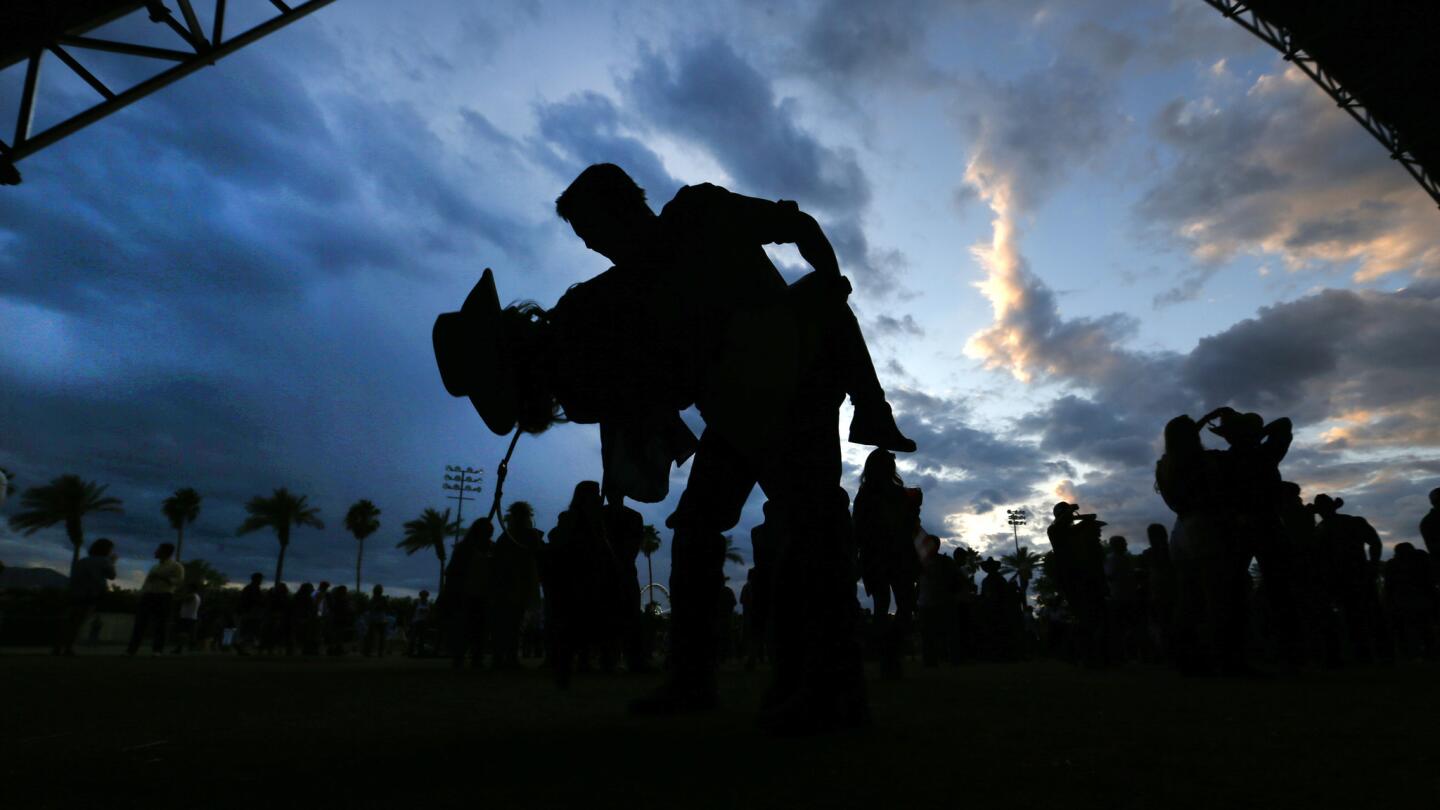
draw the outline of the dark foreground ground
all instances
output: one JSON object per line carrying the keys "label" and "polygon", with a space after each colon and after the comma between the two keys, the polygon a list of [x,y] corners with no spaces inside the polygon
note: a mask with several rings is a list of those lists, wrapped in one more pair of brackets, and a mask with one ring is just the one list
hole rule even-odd
{"label": "dark foreground ground", "polygon": [[4,808],[85,807],[399,807],[976,807],[1440,807],[1440,666],[1411,666],[1262,681],[1188,680],[1148,667],[1092,672],[1047,662],[926,671],[914,667],[900,683],[871,683],[875,725],[866,731],[809,739],[767,739],[753,730],[753,710],[764,684],[764,673],[724,672],[724,709],[712,715],[665,721],[629,719],[622,705],[657,679],[591,675],[560,695],[541,672],[454,672],[434,661],[346,659],[126,658],[107,653],[69,659],[9,654],[0,657],[0,801]]}

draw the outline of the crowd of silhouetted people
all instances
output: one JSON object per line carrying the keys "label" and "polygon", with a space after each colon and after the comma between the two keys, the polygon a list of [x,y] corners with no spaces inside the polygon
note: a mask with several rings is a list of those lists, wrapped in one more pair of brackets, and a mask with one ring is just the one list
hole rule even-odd
{"label": "crowd of silhouetted people", "polygon": [[[854,578],[873,601],[873,611],[854,603],[862,645],[885,679],[899,676],[906,657],[929,665],[1051,657],[1097,667],[1131,661],[1166,663],[1186,673],[1245,674],[1257,671],[1436,656],[1440,602],[1430,550],[1440,539],[1440,490],[1431,493],[1432,509],[1418,527],[1423,546],[1401,541],[1383,563],[1381,538],[1365,518],[1342,512],[1343,499],[1318,493],[1308,503],[1279,470],[1291,441],[1291,423],[1221,408],[1197,420],[1181,415],[1164,427],[1164,454],[1156,464],[1155,487],[1175,517],[1149,525],[1144,548],[1134,552],[1125,536],[1104,536],[1105,522],[1065,500],[1054,505],[1045,554],[1017,547],[1014,555],[986,558],[964,545],[948,549],[922,526],[923,493],[902,483],[893,453],[877,448],[865,463],[848,525],[838,527],[854,561]],[[208,648],[248,655],[388,655],[447,658],[457,667],[520,668],[522,659],[545,659],[563,688],[577,671],[649,671],[665,664],[668,622],[641,586],[637,568],[645,527],[641,514],[584,480],[548,534],[537,528],[530,505],[516,501],[496,520],[476,520],[453,549],[437,595],[391,601],[378,584],[364,597],[327,582],[266,586],[259,573],[221,606],[201,612],[202,589],[186,580],[171,544],[160,544],[140,592],[129,654],[149,638],[155,652]],[[738,594],[726,580],[716,607],[714,630],[719,658],[753,668],[774,658],[773,606],[783,587],[775,572],[782,543],[766,504],[767,519],[751,531],[753,559]],[[75,568],[69,605],[60,617],[55,653],[69,654],[96,600],[115,576],[113,542],[101,538]],[[1207,425],[1228,446],[1209,450],[1200,441]]]}

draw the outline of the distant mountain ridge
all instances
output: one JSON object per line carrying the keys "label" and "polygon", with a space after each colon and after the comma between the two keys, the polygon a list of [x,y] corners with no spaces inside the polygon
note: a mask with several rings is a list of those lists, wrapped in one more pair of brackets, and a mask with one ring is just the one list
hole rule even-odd
{"label": "distant mountain ridge", "polygon": [[0,573],[0,588],[7,589],[29,589],[64,588],[68,586],[68,577],[54,569],[42,567],[19,568],[7,567]]}

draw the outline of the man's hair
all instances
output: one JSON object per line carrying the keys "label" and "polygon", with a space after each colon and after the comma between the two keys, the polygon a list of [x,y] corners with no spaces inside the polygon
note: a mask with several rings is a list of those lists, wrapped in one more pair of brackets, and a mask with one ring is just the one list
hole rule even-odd
{"label": "man's hair", "polygon": [[114,548],[114,543],[110,539],[102,537],[94,541],[89,548],[89,556],[108,556]]}
{"label": "man's hair", "polygon": [[175,545],[169,542],[160,544],[157,548],[157,554],[163,557],[168,558],[174,555],[175,549]]}
{"label": "man's hair", "polygon": [[556,200],[556,212],[563,220],[570,222],[574,216],[600,207],[607,208],[628,205],[646,206],[646,194],[620,166],[609,163],[598,163],[585,169]]}
{"label": "man's hair", "polygon": [[535,513],[532,505],[524,501],[514,501],[509,506],[506,511],[507,520],[513,521],[518,519],[534,523]]}

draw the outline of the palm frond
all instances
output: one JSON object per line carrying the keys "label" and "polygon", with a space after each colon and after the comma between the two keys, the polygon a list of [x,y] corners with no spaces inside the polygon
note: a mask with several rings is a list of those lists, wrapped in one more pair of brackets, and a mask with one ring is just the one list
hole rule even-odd
{"label": "palm frond", "polygon": [[379,518],[381,511],[374,503],[367,499],[361,499],[350,507],[345,517],[345,528],[358,540],[363,540],[375,532],[380,527]]}

